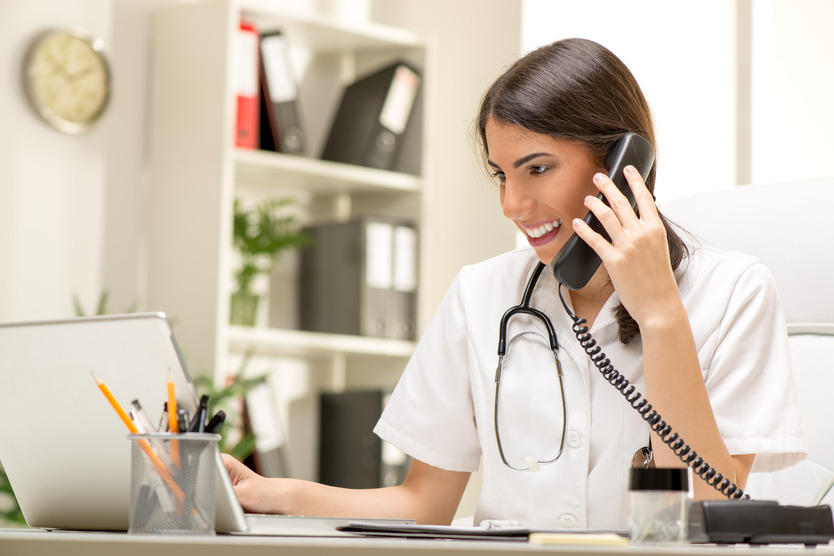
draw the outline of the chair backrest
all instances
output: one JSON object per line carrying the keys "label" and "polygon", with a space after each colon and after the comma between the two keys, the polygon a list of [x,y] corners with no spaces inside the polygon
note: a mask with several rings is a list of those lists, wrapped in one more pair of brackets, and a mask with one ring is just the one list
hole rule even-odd
{"label": "chair backrest", "polygon": [[757,256],[769,267],[777,283],[788,323],[834,323],[834,295],[831,290],[834,274],[834,177],[763,185],[750,185],[673,200],[659,205],[661,212],[673,222],[716,246]]}
{"label": "chair backrest", "polygon": [[[797,465],[777,472],[751,474],[746,490],[752,497],[774,499],[786,504],[812,505],[834,478],[834,436],[831,425],[834,421],[834,364],[827,355],[834,350],[834,294],[831,290],[834,272],[834,177],[766,185],[751,185],[679,199],[658,205],[661,212],[672,221],[696,236],[718,247],[750,254],[760,258],[773,273],[784,307],[794,369],[809,449],[808,458]],[[823,501],[834,500],[834,492]]]}

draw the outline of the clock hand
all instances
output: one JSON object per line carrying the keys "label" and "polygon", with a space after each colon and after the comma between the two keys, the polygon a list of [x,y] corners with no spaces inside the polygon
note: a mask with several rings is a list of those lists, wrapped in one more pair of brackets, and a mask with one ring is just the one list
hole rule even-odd
{"label": "clock hand", "polygon": [[96,66],[89,66],[73,73],[68,76],[70,82],[73,82],[78,79],[96,70]]}
{"label": "clock hand", "polygon": [[45,54],[45,57],[54,70],[55,70],[62,75],[67,79],[71,79],[70,75],[63,64],[59,63],[54,57],[49,54]]}

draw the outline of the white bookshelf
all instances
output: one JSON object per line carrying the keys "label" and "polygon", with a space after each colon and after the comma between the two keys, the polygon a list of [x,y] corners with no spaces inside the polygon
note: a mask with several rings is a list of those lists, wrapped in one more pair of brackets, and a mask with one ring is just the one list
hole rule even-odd
{"label": "white bookshelf", "polygon": [[[283,264],[283,291],[271,297],[288,300],[287,313],[278,323],[262,319],[257,327],[229,326],[229,300],[233,289],[232,210],[235,197],[263,198],[292,196],[298,199],[302,220],[342,219],[370,212],[406,216],[420,226],[424,220],[426,115],[431,81],[429,44],[415,33],[376,24],[348,24],[322,17],[286,13],[275,9],[269,1],[208,0],[162,8],[153,21],[152,88],[149,150],[151,170],[148,204],[148,309],[164,311],[172,320],[184,357],[193,375],[210,375],[219,381],[237,369],[243,354],[253,351],[260,366],[271,363],[280,382],[289,380],[284,369],[293,369],[292,386],[277,394],[285,407],[300,395],[314,396],[316,391],[376,383],[386,388],[394,384],[414,348],[414,342],[307,332],[293,328],[293,257]],[[254,23],[262,31],[280,28],[288,38],[299,83],[301,117],[308,137],[308,152],[299,156],[234,147],[235,101],[231,80],[235,70],[234,37],[241,19]],[[344,85],[364,72],[397,60],[405,60],[422,70],[423,87],[410,127],[418,131],[410,134],[395,172],[318,160]],[[312,446],[298,451],[297,467],[312,463]],[[425,273],[425,256],[418,263]]]}
{"label": "white bookshelf", "polygon": [[335,355],[366,357],[373,357],[396,360],[407,359],[413,351],[415,342],[361,336],[321,333],[290,329],[283,329],[264,327],[256,327],[230,326],[228,333],[228,344],[230,352],[241,354],[252,348],[259,354],[280,357],[295,357],[314,358],[331,357]]}
{"label": "white bookshelf", "polygon": [[286,154],[247,149],[235,149],[234,156],[236,182],[249,187],[264,190],[274,189],[276,183],[290,183],[294,188],[314,194],[393,193],[420,193],[422,188],[422,180],[417,176],[409,174],[369,168]]}

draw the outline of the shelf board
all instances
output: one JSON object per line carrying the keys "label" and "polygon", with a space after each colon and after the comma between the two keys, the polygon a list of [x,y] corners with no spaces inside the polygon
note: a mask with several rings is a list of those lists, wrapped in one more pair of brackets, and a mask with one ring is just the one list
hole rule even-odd
{"label": "shelf board", "polygon": [[288,36],[292,44],[304,47],[313,47],[318,51],[342,52],[381,49],[406,49],[423,48],[426,42],[413,32],[372,22],[347,22],[320,14],[315,15],[289,12],[275,7],[274,0],[243,0],[238,3],[242,13],[242,18],[253,22],[262,30],[282,29]]}
{"label": "shelf board", "polygon": [[407,358],[411,356],[416,344],[411,341],[397,340],[360,336],[322,333],[305,331],[256,327],[230,326],[228,334],[229,349],[233,352],[243,353],[252,348],[259,355],[312,357],[317,356],[348,355],[398,358]]}
{"label": "shelf board", "polygon": [[285,188],[301,189],[315,193],[353,193],[366,192],[419,193],[423,182],[419,176],[299,156],[252,149],[235,149],[234,156],[237,183],[260,188]]}

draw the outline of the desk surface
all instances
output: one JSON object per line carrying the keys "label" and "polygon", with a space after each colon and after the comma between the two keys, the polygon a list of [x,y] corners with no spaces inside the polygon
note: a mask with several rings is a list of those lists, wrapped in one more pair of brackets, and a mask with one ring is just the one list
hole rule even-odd
{"label": "desk surface", "polygon": [[[505,541],[419,540],[367,538],[256,537],[251,536],[182,537],[166,536],[131,536],[121,533],[57,532],[30,530],[0,530],[0,553],[4,556],[76,556],[118,555],[123,556],[228,556],[232,554],[243,556],[275,555],[280,552],[281,556],[381,556],[385,555],[412,556],[427,554],[434,556],[514,556],[527,553],[576,554],[584,556],[625,554],[629,555],[646,554],[654,556],[736,556],[745,552],[765,556],[794,556],[807,553],[805,547],[794,545],[777,545],[764,547],[691,545],[687,546],[534,546],[525,542]],[[816,547],[814,554],[834,554],[834,544]]]}

